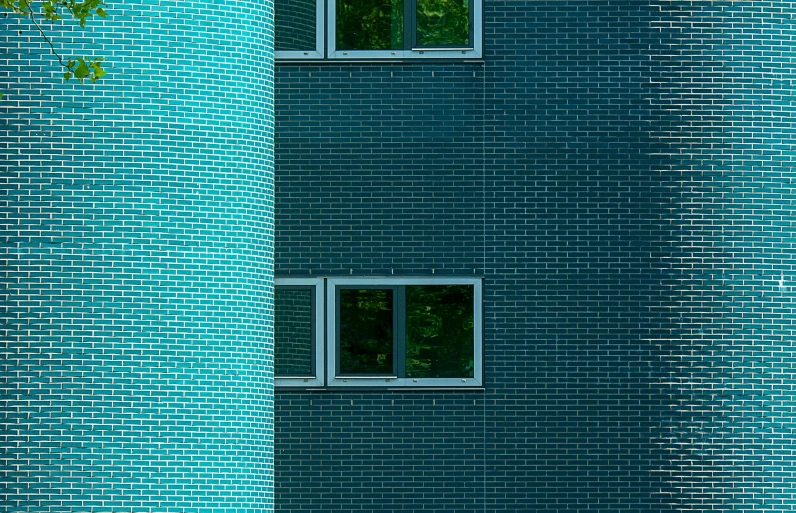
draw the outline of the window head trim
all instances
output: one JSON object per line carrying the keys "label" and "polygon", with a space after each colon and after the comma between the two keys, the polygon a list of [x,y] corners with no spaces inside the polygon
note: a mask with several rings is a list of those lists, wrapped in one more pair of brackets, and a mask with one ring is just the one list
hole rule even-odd
{"label": "window head trim", "polygon": [[275,278],[275,287],[281,286],[290,287],[314,287],[313,302],[313,317],[312,321],[314,334],[313,341],[313,376],[289,376],[279,377],[275,375],[274,386],[285,387],[301,387],[324,386],[325,381],[324,334],[323,329],[324,309],[323,305],[324,291],[324,280],[320,278]]}

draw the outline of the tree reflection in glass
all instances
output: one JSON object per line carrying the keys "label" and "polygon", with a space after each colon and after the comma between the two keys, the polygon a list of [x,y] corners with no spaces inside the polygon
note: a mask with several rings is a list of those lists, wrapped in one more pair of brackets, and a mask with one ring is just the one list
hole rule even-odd
{"label": "tree reflection in glass", "polygon": [[453,46],[467,47],[471,45],[469,33],[470,25],[469,0],[417,0],[416,6],[417,22],[417,43],[418,47]]}
{"label": "tree reflection in glass", "polygon": [[406,287],[406,368],[407,378],[457,378],[474,376],[474,334],[473,287],[469,285],[420,285]]}
{"label": "tree reflection in glass", "polygon": [[404,39],[403,0],[337,0],[336,5],[336,49],[341,50],[380,50],[403,49]]}
{"label": "tree reflection in glass", "polygon": [[340,322],[339,326],[340,348],[339,362],[341,375],[369,374],[374,375],[390,375],[394,374],[393,363],[393,289],[340,289]]}

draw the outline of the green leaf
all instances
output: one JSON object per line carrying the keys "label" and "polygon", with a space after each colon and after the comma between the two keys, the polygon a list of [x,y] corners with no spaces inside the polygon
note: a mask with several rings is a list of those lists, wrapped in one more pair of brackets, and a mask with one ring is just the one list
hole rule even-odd
{"label": "green leaf", "polygon": [[62,19],[58,14],[57,10],[58,6],[57,3],[52,0],[46,0],[42,2],[42,9],[44,18],[51,21]]}
{"label": "green leaf", "polygon": [[94,63],[92,66],[95,79],[100,79],[105,75],[108,74],[104,71],[99,63]]}
{"label": "green leaf", "polygon": [[80,62],[74,71],[74,76],[80,80],[84,78],[89,75],[89,70],[88,66],[85,61],[81,57]]}
{"label": "green leaf", "polygon": [[107,14],[105,10],[101,8],[97,8],[96,11],[97,15],[100,17],[104,19],[107,18]]}

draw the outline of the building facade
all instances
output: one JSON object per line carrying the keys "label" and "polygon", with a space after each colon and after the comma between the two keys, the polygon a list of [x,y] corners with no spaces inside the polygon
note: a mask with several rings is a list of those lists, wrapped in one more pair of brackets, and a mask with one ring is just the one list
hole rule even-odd
{"label": "building facade", "polygon": [[[796,5],[791,2],[486,0],[469,6],[483,10],[483,46],[466,55],[457,48],[428,61],[418,50],[394,45],[401,58],[345,43],[340,9],[320,4],[328,22],[321,25],[314,54],[279,53],[308,47],[280,41],[280,31],[296,33],[298,7],[277,7],[276,122],[276,277],[326,284],[318,325],[321,380],[280,380],[280,344],[290,345],[277,328],[276,451],[276,505],[283,512],[666,511],[787,511],[794,505],[793,355],[794,45]],[[387,289],[399,278],[409,282],[422,278],[434,283],[471,278],[482,284],[482,382],[473,387],[412,386],[384,371],[377,380],[345,381],[344,299],[328,288],[341,280]]]}
{"label": "building facade", "polygon": [[109,75],[93,86],[65,82],[35,28],[14,18],[0,19],[0,167],[4,192],[2,373],[3,377],[2,509],[8,512],[446,512],[791,511],[796,503],[794,409],[794,49],[796,6],[792,1],[639,0],[281,1],[261,3],[126,0],[108,7],[109,19],[80,32],[61,24],[50,29],[64,56],[90,51],[105,57]]}

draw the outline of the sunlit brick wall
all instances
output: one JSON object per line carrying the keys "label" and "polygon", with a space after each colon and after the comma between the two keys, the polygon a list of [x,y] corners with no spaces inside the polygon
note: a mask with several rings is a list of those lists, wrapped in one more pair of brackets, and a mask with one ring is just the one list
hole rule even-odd
{"label": "sunlit brick wall", "polygon": [[66,82],[47,46],[29,23],[13,17],[0,19],[0,167],[3,194],[2,341],[2,510],[8,512],[125,512],[271,511],[273,507],[272,337],[273,229],[272,2],[129,1],[108,3],[108,21],[92,19],[84,32],[65,22],[45,27],[62,55],[100,55],[109,74],[95,85]]}

